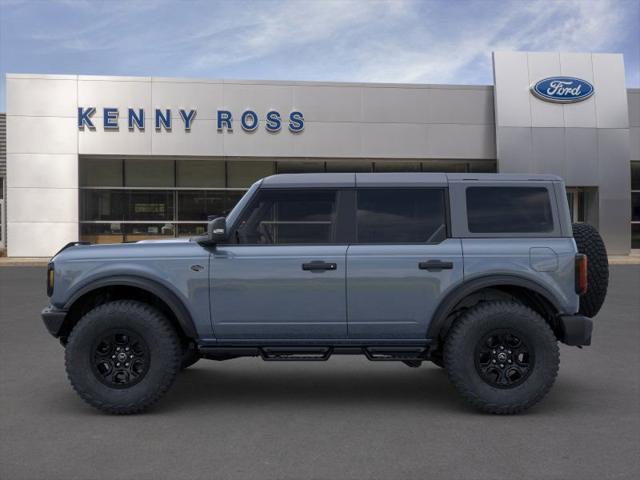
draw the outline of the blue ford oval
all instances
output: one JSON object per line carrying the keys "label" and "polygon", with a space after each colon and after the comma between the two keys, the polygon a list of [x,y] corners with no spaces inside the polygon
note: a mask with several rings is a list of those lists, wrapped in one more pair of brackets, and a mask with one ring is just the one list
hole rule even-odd
{"label": "blue ford oval", "polygon": [[594,92],[594,88],[592,84],[580,78],[559,76],[557,77],[551,77],[540,80],[531,87],[532,93],[540,99],[551,102],[564,103],[569,103],[582,101],[592,96]]}

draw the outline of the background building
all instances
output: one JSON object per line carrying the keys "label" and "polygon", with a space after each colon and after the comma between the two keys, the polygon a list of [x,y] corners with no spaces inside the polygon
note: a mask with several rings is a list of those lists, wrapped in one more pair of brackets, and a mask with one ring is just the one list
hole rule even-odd
{"label": "background building", "polygon": [[[493,56],[495,86],[431,85],[205,80],[147,77],[103,77],[75,75],[7,74],[7,181],[4,189],[6,240],[8,256],[49,256],[69,241],[114,242],[192,235],[204,232],[208,215],[219,215],[229,210],[252,182],[261,177],[281,172],[364,171],[522,172],[558,174],[566,179],[573,219],[595,224],[601,231],[611,253],[627,254],[632,246],[640,249],[640,89],[626,89],[622,54],[497,52]],[[593,96],[576,103],[548,103],[531,94],[530,85],[551,76],[573,76],[593,84]]]}

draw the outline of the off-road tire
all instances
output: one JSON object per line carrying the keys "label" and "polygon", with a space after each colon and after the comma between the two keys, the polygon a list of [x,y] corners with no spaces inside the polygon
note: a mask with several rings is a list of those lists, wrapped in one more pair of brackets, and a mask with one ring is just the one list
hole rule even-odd
{"label": "off-road tire", "polygon": [[[65,352],[65,361],[67,374],[72,386],[82,399],[95,408],[111,414],[130,414],[139,413],[147,409],[161,398],[171,386],[180,368],[182,352],[178,337],[173,327],[161,312],[149,305],[141,302],[129,300],[120,300],[102,304],[85,314],[74,327],[69,337]],[[93,361],[96,341],[102,336],[118,329],[125,329],[133,333],[143,340],[148,352],[148,367],[143,377],[136,383],[125,388],[114,388],[103,383],[95,372]]]}
{"label": "off-road tire", "polygon": [[[550,327],[540,315],[520,303],[504,301],[481,303],[468,310],[453,326],[446,339],[444,350],[444,363],[450,380],[468,403],[479,410],[494,414],[514,414],[524,411],[538,402],[548,393],[556,378],[559,366],[559,350],[557,340]],[[520,383],[507,388],[501,388],[491,385],[482,378],[477,367],[476,358],[477,345],[490,333],[499,330],[507,330],[517,332],[533,351],[533,363],[528,376]]]}
{"label": "off-road tire", "polygon": [[200,360],[200,356],[197,350],[194,345],[190,344],[185,346],[183,350],[181,361],[181,371],[191,366]]}
{"label": "off-road tire", "polygon": [[444,368],[443,352],[440,350],[431,353],[429,358],[432,363],[436,366],[440,368]]}
{"label": "off-road tire", "polygon": [[587,255],[588,269],[588,288],[586,293],[580,297],[580,304],[579,313],[588,317],[594,317],[600,310],[605,300],[607,292],[609,279],[609,270],[608,257],[605,245],[599,233],[593,226],[582,223],[573,223],[573,235],[579,252]]}

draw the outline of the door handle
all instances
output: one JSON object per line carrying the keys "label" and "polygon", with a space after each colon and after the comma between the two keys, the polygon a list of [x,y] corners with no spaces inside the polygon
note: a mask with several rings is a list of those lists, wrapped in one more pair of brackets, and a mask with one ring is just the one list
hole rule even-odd
{"label": "door handle", "polygon": [[329,270],[329,271],[337,269],[337,263],[329,263],[322,261],[310,261],[312,262],[302,264],[302,270],[314,272],[320,272]]}
{"label": "door handle", "polygon": [[419,269],[423,270],[434,271],[439,271],[447,269],[453,269],[453,262],[436,260],[431,260],[423,262],[419,262]]}

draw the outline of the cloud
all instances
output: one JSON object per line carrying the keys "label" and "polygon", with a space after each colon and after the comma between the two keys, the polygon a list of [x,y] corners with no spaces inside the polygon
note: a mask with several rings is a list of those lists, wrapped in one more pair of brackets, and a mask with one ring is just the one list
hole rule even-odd
{"label": "cloud", "polygon": [[223,36],[215,31],[196,35],[197,40],[205,40],[199,53],[195,54],[191,63],[196,69],[210,68],[233,63],[238,63],[264,57],[281,51],[292,52],[303,45],[316,45],[320,48],[324,48],[326,42],[338,40],[340,36],[360,27],[371,28],[382,19],[401,18],[410,4],[406,0],[372,0],[367,2],[343,0],[297,2],[295,1],[284,2],[266,10],[252,8],[232,21],[235,25],[231,28],[226,28]]}
{"label": "cloud", "polygon": [[435,21],[423,28],[414,24],[409,27],[418,30],[418,44],[406,45],[401,39],[380,41],[365,44],[358,48],[359,68],[353,73],[364,81],[385,82],[404,82],[449,83],[472,82],[481,78],[487,81],[487,70],[481,75],[475,75],[468,69],[483,60],[490,69],[490,52],[497,50],[565,51],[594,51],[610,48],[619,37],[621,24],[628,13],[617,3],[605,1],[566,0],[562,2],[542,1],[507,3],[492,13],[492,18],[484,22],[476,22],[469,18],[458,18],[456,23],[458,28],[449,32],[446,39],[433,39],[429,32],[438,29]]}
{"label": "cloud", "polygon": [[123,1],[101,2],[0,0],[4,2],[0,19],[0,66],[3,71],[26,71],[60,73],[189,76],[223,78],[360,81],[414,83],[492,83],[491,50],[567,51],[624,51],[627,66],[627,78],[631,85],[640,83],[640,40],[636,23],[640,13],[640,0],[531,0],[523,1],[473,0],[373,0],[203,1]]}

